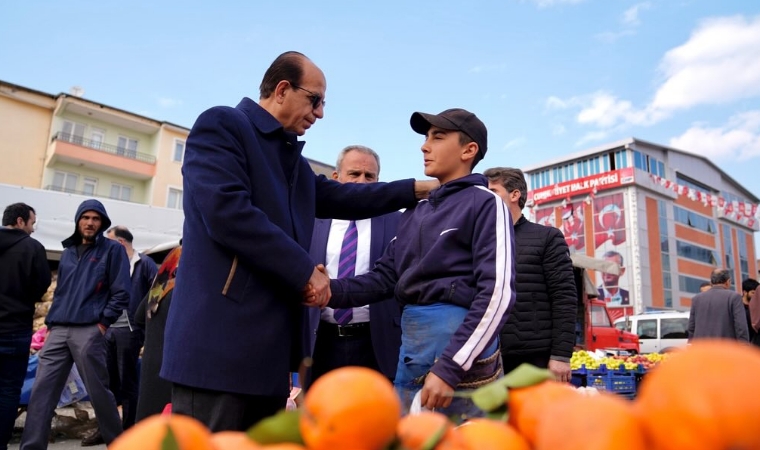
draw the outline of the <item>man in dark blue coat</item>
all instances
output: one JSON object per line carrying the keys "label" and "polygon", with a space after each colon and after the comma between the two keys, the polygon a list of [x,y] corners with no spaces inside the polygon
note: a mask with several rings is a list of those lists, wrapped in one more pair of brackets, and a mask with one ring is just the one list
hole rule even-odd
{"label": "man in dark blue coat", "polygon": [[[329,371],[344,366],[364,366],[380,371],[392,381],[395,376],[401,339],[400,317],[402,312],[399,303],[391,296],[387,300],[367,306],[343,310],[308,308],[308,328],[304,335],[308,340],[307,347],[314,360],[307,386]],[[315,262],[325,265],[330,277],[335,278],[348,272],[347,276],[360,275],[370,270],[382,255],[388,244],[395,236],[401,212],[396,212],[370,219],[354,221],[317,219],[315,223],[310,254]],[[354,145],[344,148],[340,153],[332,178],[342,183],[374,183],[378,181],[380,169],[380,159],[375,151],[365,146]]]}
{"label": "man in dark blue coat", "polygon": [[47,448],[53,414],[73,363],[77,365],[94,409],[103,440],[108,446],[122,431],[122,425],[114,396],[109,389],[105,333],[128,306],[130,291],[129,264],[126,254],[120,244],[105,237],[103,232],[112,224],[104,207],[99,201],[92,199],[80,203],[75,216],[75,232],[62,243],[64,248],[59,265],[57,281],[53,302],[45,321],[49,331],[39,357],[39,364],[31,394],[20,449],[34,450]]}
{"label": "man in dark blue coat", "polygon": [[185,214],[182,263],[179,267],[172,305],[167,322],[161,376],[173,383],[172,411],[196,417],[214,431],[243,429],[284,407],[289,393],[289,372],[297,369],[302,356],[303,291],[309,286],[311,295],[324,305],[330,297],[328,277],[318,269],[308,253],[315,218],[360,219],[392,212],[415,204],[418,196],[424,196],[436,183],[407,180],[390,183],[342,184],[315,174],[301,154],[304,142],[297,140],[324,114],[325,78],[321,70],[304,55],[288,51],[277,58],[268,69],[261,84],[259,104],[246,97],[235,107],[214,107],[200,115],[187,138],[183,175],[183,208]]}

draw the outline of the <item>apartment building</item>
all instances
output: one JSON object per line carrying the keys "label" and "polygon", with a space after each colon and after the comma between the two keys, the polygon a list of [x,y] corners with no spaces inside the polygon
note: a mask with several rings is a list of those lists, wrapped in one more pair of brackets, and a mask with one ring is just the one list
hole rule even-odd
{"label": "apartment building", "polygon": [[[49,94],[6,82],[0,80],[0,150],[4,163],[0,167],[0,183],[87,196],[105,198],[159,207],[182,209],[182,180],[181,167],[189,129],[179,125],[154,119],[86,99],[81,96],[81,89],[72,88],[71,93]],[[334,169],[326,164],[310,161],[315,172],[330,175]]]}
{"label": "apartment building", "polygon": [[596,274],[599,297],[605,299],[616,317],[652,309],[688,309],[701,284],[709,280],[711,271],[718,267],[731,270],[733,287],[739,290],[743,279],[757,277],[758,269],[754,245],[754,232],[758,230],[757,206],[759,199],[705,157],[634,138],[629,138],[525,169],[529,189],[527,205],[532,219],[540,223],[558,227],[563,231],[571,251],[617,262],[622,268],[620,276]]}

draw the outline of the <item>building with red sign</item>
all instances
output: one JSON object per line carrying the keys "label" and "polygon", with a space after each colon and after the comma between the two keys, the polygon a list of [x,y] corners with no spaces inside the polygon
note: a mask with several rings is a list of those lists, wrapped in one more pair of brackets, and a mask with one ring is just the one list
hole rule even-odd
{"label": "building with red sign", "polygon": [[572,252],[617,262],[621,267],[621,275],[594,274],[600,298],[605,298],[615,317],[653,309],[688,309],[693,296],[704,282],[709,282],[711,270],[718,267],[732,270],[732,284],[740,291],[741,281],[747,278],[757,278],[758,270],[754,246],[754,232],[758,230],[758,198],[724,172],[712,161],[702,156],[633,138],[629,138],[525,169],[529,189],[527,206],[531,220],[562,229]]}

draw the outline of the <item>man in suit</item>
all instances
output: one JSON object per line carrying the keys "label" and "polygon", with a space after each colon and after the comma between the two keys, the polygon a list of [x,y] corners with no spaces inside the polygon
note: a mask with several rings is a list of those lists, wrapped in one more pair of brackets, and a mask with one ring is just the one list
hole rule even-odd
{"label": "man in suit", "polygon": [[695,295],[692,299],[688,329],[689,340],[703,338],[727,338],[747,342],[749,338],[748,327],[741,295],[730,289],[731,283],[730,272],[726,269],[715,269],[711,275],[711,289]]}
{"label": "man in suit", "polygon": [[[367,306],[343,310],[307,308],[308,328],[304,334],[306,341],[304,347],[313,358],[311,373],[306,382],[307,387],[322,375],[331,370],[349,365],[369,367],[378,370],[391,380],[395,378],[400,344],[400,306],[393,297],[384,301]],[[395,237],[400,213],[396,212],[370,219],[352,221],[329,219],[316,219],[309,253],[317,264],[325,264],[330,278],[360,275],[370,270],[382,255],[388,243]],[[380,166],[379,156],[370,148],[353,144],[340,152],[332,178],[342,183],[373,183],[378,181]],[[344,248],[344,238],[348,234],[347,245],[357,254],[354,272],[341,265],[341,253],[345,254],[350,248]],[[358,238],[354,247],[352,237]]]}
{"label": "man in suit", "polygon": [[605,260],[614,262],[620,266],[620,272],[618,275],[607,273],[602,273],[602,284],[598,288],[599,298],[603,300],[608,304],[617,306],[624,305],[630,305],[629,292],[619,287],[619,280],[625,272],[623,257],[618,251],[611,250],[604,253],[603,258]]}

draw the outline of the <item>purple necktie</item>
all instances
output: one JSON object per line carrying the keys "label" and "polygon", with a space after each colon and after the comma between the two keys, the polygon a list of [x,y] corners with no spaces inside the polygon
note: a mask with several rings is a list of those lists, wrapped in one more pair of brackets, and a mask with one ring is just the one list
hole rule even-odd
{"label": "purple necktie", "polygon": [[[339,260],[338,274],[337,278],[353,277],[355,273],[358,235],[356,225],[354,221],[350,221],[343,239]],[[353,318],[353,308],[346,308],[344,309],[335,309],[333,314],[338,325],[347,325]]]}

